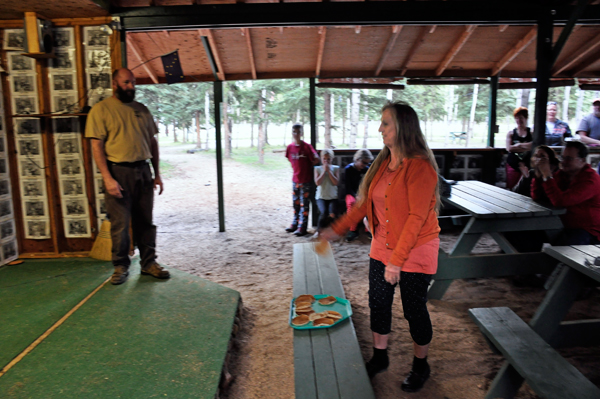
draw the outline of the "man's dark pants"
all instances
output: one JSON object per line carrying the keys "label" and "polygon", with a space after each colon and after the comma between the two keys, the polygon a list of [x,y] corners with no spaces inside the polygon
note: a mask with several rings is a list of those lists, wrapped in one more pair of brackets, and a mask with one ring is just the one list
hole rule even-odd
{"label": "man's dark pants", "polygon": [[122,266],[129,267],[130,263],[129,253],[131,242],[129,231],[130,221],[132,226],[134,242],[140,251],[141,267],[145,268],[151,265],[156,259],[155,249],[156,245],[156,227],[152,222],[154,187],[151,171],[148,163],[144,161],[130,163],[107,163],[110,173],[123,189],[122,194],[124,198],[117,198],[106,193],[105,198],[107,212],[111,225],[112,251],[112,261],[114,266]]}

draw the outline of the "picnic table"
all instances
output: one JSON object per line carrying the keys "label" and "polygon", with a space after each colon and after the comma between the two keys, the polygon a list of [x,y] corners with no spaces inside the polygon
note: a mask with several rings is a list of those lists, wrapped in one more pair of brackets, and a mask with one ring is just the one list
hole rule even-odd
{"label": "picnic table", "polygon": [[471,315],[495,348],[501,352],[507,360],[498,373],[485,398],[511,398],[516,394],[524,379],[543,398],[600,398],[600,389],[592,383],[552,348],[597,345],[600,340],[600,319],[590,320],[562,322],[582,288],[600,283],[600,266],[594,264],[595,259],[600,257],[600,246],[588,245],[545,247],[543,252],[560,262],[558,276],[528,325],[508,308],[470,309]]}
{"label": "picnic table", "polygon": [[[450,196],[441,198],[443,202],[466,212],[470,217],[454,246],[448,254],[440,249],[438,260],[438,270],[433,279],[428,296],[432,299],[441,299],[454,279],[508,276],[526,274],[548,273],[552,271],[543,253],[537,252],[519,253],[504,236],[505,232],[544,230],[549,235],[557,234],[563,226],[559,216],[567,210],[542,206],[528,197],[478,181],[458,181],[452,188]],[[498,244],[504,253],[497,254],[471,255],[471,251],[485,232],[489,234]]]}

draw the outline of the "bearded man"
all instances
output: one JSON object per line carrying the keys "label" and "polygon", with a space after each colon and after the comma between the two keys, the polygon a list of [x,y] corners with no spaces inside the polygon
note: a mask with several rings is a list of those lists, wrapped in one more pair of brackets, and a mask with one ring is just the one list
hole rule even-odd
{"label": "bearded man", "polygon": [[[112,253],[112,261],[115,269],[110,282],[115,285],[124,283],[128,279],[130,262],[129,254],[131,242],[129,227],[131,222],[134,241],[140,252],[141,273],[165,280],[171,275],[156,262],[156,227],[152,221],[154,190],[159,187],[159,196],[163,191],[163,185],[159,171],[159,155],[158,144],[155,136],[158,132],[150,111],[142,104],[135,101],[135,78],[132,72],[124,67],[115,71],[112,76],[113,96],[94,105],[89,114],[86,125],[86,137],[91,139],[93,155],[104,182],[106,210],[111,223]],[[154,172],[154,178],[150,170],[150,163]]]}

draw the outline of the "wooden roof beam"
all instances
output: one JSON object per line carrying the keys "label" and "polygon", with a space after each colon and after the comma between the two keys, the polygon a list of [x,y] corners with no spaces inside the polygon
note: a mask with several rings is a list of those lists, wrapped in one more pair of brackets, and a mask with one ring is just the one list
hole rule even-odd
{"label": "wooden roof beam", "polygon": [[596,52],[600,47],[600,33],[593,38],[585,43],[583,46],[578,49],[572,54],[567,57],[562,63],[556,66],[552,71],[552,75],[555,76],[561,73],[574,67],[579,63],[584,61],[589,54]]}
{"label": "wooden roof beam", "polygon": [[385,62],[387,58],[391,52],[402,29],[402,26],[398,25],[392,27],[392,31],[385,49],[382,55],[378,64],[375,72],[375,76],[378,76],[382,69]]}
{"label": "wooden roof beam", "polygon": [[535,25],[522,39],[501,58],[496,64],[493,68],[491,72],[491,76],[496,76],[500,72],[521,53],[525,50],[530,43],[536,38],[537,34],[537,28]]}
{"label": "wooden roof beam", "polygon": [[257,75],[255,62],[253,53],[253,49],[251,39],[250,32],[248,28],[241,28],[242,34],[244,36],[245,36],[248,53],[252,77],[255,81],[257,79]]}
{"label": "wooden roof beam", "polygon": [[154,70],[150,69],[149,65],[145,56],[142,52],[138,47],[131,34],[126,35],[126,40],[127,44],[131,49],[134,55],[142,65],[141,65],[155,84],[158,84],[159,82],[156,72]]}
{"label": "wooden roof beam", "polygon": [[400,76],[404,76],[414,56],[425,40],[425,36],[428,32],[428,27],[423,25],[421,32],[411,47],[400,69]]}
{"label": "wooden roof beam", "polygon": [[327,28],[323,26],[320,26],[318,32],[321,36],[319,44],[319,48],[317,58],[317,62],[315,74],[316,77],[319,77],[321,70],[324,50],[326,38]]}
{"label": "wooden roof beam", "polygon": [[504,32],[509,26],[510,25],[502,25],[499,27],[499,31],[501,32]]}
{"label": "wooden roof beam", "polygon": [[[212,32],[210,29],[199,29],[199,35],[207,37],[215,63],[218,69],[216,73],[219,80],[224,81],[225,79],[225,74],[220,57],[218,52],[218,48]],[[207,55],[210,57],[210,54]]]}
{"label": "wooden roof beam", "polygon": [[578,75],[588,67],[596,62],[600,59],[600,51],[596,51],[570,71],[570,75],[572,76],[576,76]]}
{"label": "wooden roof beam", "polygon": [[445,70],[463,46],[467,41],[478,25],[468,25],[457,41],[446,55],[436,70],[435,73],[436,76],[440,76]]}

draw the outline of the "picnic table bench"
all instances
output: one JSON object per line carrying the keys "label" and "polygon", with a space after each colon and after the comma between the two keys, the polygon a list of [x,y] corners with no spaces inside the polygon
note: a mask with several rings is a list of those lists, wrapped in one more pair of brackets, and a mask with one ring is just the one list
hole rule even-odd
{"label": "picnic table bench", "polygon": [[449,137],[452,141],[453,144],[456,139],[460,140],[465,141],[466,141],[467,137],[467,133],[465,132],[450,132],[449,135]]}
{"label": "picnic table bench", "polygon": [[528,325],[508,308],[489,308],[469,309],[470,313],[495,350],[499,350],[507,360],[496,376],[485,398],[513,398],[524,380],[543,398],[572,398],[585,399],[600,398],[600,389],[592,383],[558,353],[552,347],[564,347],[597,345],[600,341],[600,319],[589,320],[561,322],[571,307],[580,289],[590,285],[597,285],[600,281],[600,267],[594,266],[594,259],[600,255],[600,246],[580,245],[581,246],[549,247],[542,251],[563,264],[556,279]]}
{"label": "picnic table bench", "polygon": [[[452,249],[447,253],[440,248],[438,259],[438,269],[428,293],[430,299],[441,299],[454,279],[509,276],[524,274],[550,273],[552,269],[546,255],[540,252],[519,253],[504,236],[504,232],[544,230],[548,233],[557,232],[563,227],[559,216],[566,210],[545,207],[522,195],[478,181],[460,181],[453,185],[450,197],[443,197],[442,201],[464,211],[469,215],[469,219]],[[471,255],[471,251],[485,232],[489,234],[505,253],[497,254]]]}
{"label": "picnic table bench", "polygon": [[[327,329],[294,330],[295,398],[300,399],[308,398],[331,399],[349,399],[353,398],[370,399],[375,397],[364,363],[351,318]],[[293,293],[294,297],[304,294],[319,295],[326,294],[345,299],[345,295],[331,248],[323,255],[318,255],[314,250],[314,243],[294,244],[293,263]]]}

